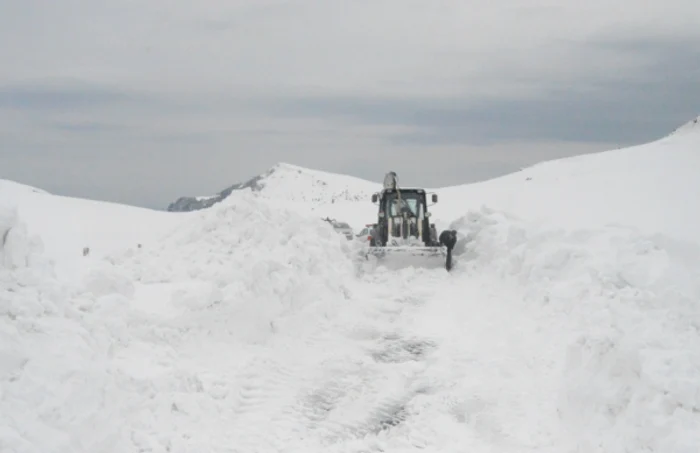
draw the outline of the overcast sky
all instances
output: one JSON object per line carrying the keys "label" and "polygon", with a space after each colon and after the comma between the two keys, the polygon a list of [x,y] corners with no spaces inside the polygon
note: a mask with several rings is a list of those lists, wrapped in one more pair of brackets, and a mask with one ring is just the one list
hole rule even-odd
{"label": "overcast sky", "polygon": [[700,113],[700,3],[696,0],[641,1],[483,0],[365,0],[327,1],[305,0],[119,0],[0,0],[0,176],[57,193],[162,208],[182,195],[208,195],[284,162],[381,181],[385,171],[395,170],[407,184],[438,187],[494,177],[542,160],[657,140]]}

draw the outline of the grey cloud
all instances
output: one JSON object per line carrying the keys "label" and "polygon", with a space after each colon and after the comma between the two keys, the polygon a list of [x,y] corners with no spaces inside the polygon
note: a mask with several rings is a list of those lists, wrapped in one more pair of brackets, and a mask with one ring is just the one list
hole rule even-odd
{"label": "grey cloud", "polygon": [[584,85],[558,86],[542,80],[543,94],[534,98],[514,99],[474,99],[466,96],[449,99],[376,99],[353,97],[299,98],[268,106],[270,112],[284,116],[302,115],[316,117],[329,117],[361,124],[389,124],[410,126],[414,131],[389,137],[391,143],[432,145],[443,144],[492,144],[508,140],[547,140],[627,144],[650,141],[669,133],[675,127],[700,113],[700,49],[691,41],[673,41],[659,42],[627,41],[597,41],[586,45],[608,48],[613,51],[634,54],[647,63],[643,70],[632,74],[610,74],[606,77],[590,78]]}
{"label": "grey cloud", "polygon": [[13,86],[0,86],[0,108],[30,109],[59,109],[100,106],[130,99],[125,93],[117,91],[90,87],[59,87],[20,85]]}
{"label": "grey cloud", "polygon": [[64,121],[59,121],[48,124],[49,126],[64,131],[76,133],[80,134],[85,133],[97,133],[109,131],[116,131],[123,130],[123,127],[118,125],[95,121],[74,121],[70,122]]}
{"label": "grey cloud", "polygon": [[0,110],[7,109],[52,113],[58,111],[78,110],[83,111],[93,111],[99,109],[122,108],[136,108],[162,112],[167,111],[182,111],[190,108],[191,100],[184,100],[174,96],[170,96],[118,86],[113,86],[88,82],[81,79],[46,78],[29,81],[22,83],[10,83],[0,84]]}
{"label": "grey cloud", "polygon": [[194,27],[200,29],[216,33],[221,32],[235,30],[240,30],[246,28],[253,29],[261,23],[276,19],[285,19],[294,13],[304,9],[304,5],[299,3],[285,2],[267,4],[262,2],[258,4],[254,2],[242,9],[238,9],[215,17],[198,18],[193,20]]}
{"label": "grey cloud", "polygon": [[212,32],[219,32],[231,30],[236,28],[236,22],[232,20],[223,18],[214,18],[210,19],[203,19],[195,21],[195,27],[204,30]]}

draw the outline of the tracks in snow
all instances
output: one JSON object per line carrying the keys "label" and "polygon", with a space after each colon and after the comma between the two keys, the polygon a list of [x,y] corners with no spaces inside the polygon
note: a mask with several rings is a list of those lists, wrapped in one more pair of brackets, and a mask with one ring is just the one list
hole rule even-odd
{"label": "tracks in snow", "polygon": [[[386,294],[376,294],[376,286],[371,281],[357,288],[354,299],[339,307],[334,317],[303,337],[294,337],[290,331],[270,340],[243,369],[232,377],[231,386],[236,388],[230,411],[230,429],[236,433],[234,443],[244,451],[308,451],[313,448],[328,451],[344,451],[348,448],[366,448],[373,443],[380,445],[396,431],[408,430],[402,426],[410,416],[406,405],[423,390],[416,378],[425,371],[425,358],[437,344],[435,340],[414,337],[402,323],[421,309],[421,296],[415,287],[403,282],[385,282]],[[407,447],[419,447],[426,442],[410,438],[404,440]]]}
{"label": "tracks in snow", "polygon": [[[365,276],[352,290],[352,299],[313,303],[270,323],[270,330],[251,337],[239,333],[246,320],[234,318],[224,302],[206,310],[169,317],[141,314],[140,341],[133,341],[118,353],[124,363],[147,354],[146,345],[150,344],[154,364],[159,364],[151,373],[122,370],[134,391],[130,415],[135,451],[286,452],[454,451],[465,447],[525,451],[548,446],[552,409],[545,391],[552,386],[547,375],[538,372],[548,367],[532,350],[538,345],[529,341],[537,327],[526,311],[516,306],[517,300],[499,300],[507,291],[492,294],[437,271],[410,270]],[[538,421],[539,431],[525,431],[527,416]],[[513,422],[509,413],[519,414]]]}
{"label": "tracks in snow", "polygon": [[[227,318],[225,303],[191,314],[175,310],[166,317],[164,313],[132,312],[131,331],[138,335],[117,352],[124,385],[131,386],[133,398],[129,403],[134,451],[274,452],[279,451],[370,451],[390,441],[412,448],[426,446],[426,439],[415,426],[405,426],[412,416],[410,402],[427,390],[419,378],[425,371],[427,358],[439,345],[436,339],[411,334],[412,325],[418,323],[424,302],[435,292],[422,281],[419,286],[411,281],[416,271],[405,274],[390,273],[384,276],[368,277],[354,286],[352,300],[328,301],[329,306],[313,305],[270,323],[270,331],[247,341],[237,333],[237,326],[245,324],[245,320]],[[447,277],[437,272],[425,272],[425,277],[436,282]],[[134,307],[142,303],[137,296]],[[142,294],[152,296],[147,289]]]}

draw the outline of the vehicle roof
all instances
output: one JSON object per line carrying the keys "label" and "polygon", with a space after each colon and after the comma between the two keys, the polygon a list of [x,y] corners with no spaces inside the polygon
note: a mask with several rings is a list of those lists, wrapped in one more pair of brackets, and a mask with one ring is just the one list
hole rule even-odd
{"label": "vehicle roof", "polygon": [[427,192],[426,189],[418,187],[403,187],[396,189],[386,188],[382,189],[382,192],[392,192],[396,191],[403,192]]}

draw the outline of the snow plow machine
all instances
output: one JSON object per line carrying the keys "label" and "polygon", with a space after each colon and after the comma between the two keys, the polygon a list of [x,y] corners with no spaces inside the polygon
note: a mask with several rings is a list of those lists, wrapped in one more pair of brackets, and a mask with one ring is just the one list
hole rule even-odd
{"label": "snow plow machine", "polygon": [[[452,268],[452,251],[457,241],[456,230],[445,230],[438,237],[435,225],[429,222],[431,214],[428,210],[427,193],[423,188],[399,188],[396,172],[390,172],[385,175],[382,191],[372,195],[372,203],[378,204],[378,214],[377,223],[371,225],[367,258],[374,257],[382,264],[391,268],[414,266],[419,267],[443,267],[449,272]],[[438,203],[437,194],[431,193],[432,204]]]}

